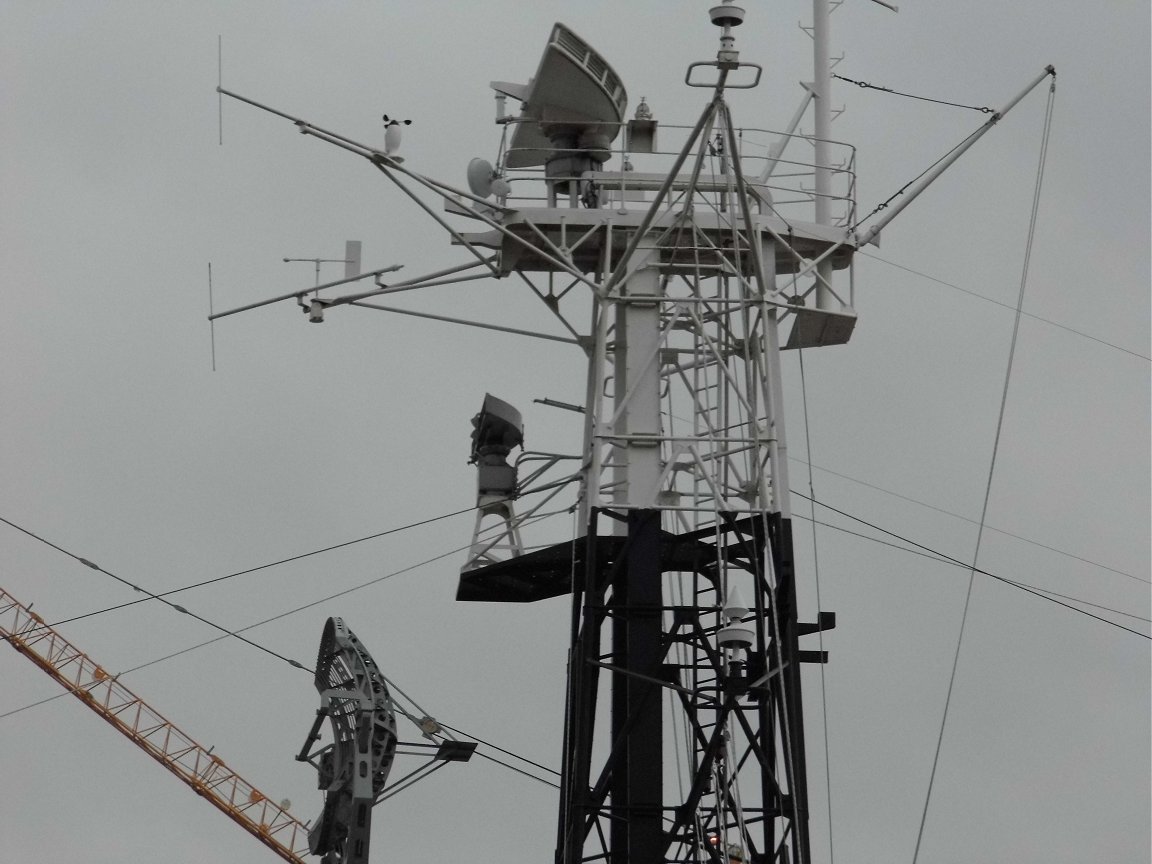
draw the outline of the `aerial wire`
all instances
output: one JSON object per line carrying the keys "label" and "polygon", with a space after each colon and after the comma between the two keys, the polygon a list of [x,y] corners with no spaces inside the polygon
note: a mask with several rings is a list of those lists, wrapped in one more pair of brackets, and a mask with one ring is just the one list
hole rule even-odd
{"label": "aerial wire", "polygon": [[[824,649],[823,630],[821,615],[822,610],[817,535],[817,521],[815,517],[816,495],[814,488],[810,426],[803,352],[801,347],[798,351],[805,438],[808,463],[808,484],[811,497],[809,501],[811,517],[813,564],[816,598],[818,647],[819,656],[823,656]],[[828,726],[825,663],[819,663],[825,764],[825,776],[827,797],[829,844],[829,863],[834,864],[833,826],[829,735]]]}
{"label": "aerial wire", "polygon": [[135,605],[155,598],[160,599],[190,590],[299,560],[428,524],[476,510],[476,506],[459,510],[378,532],[365,536],[296,555],[195,583],[179,588],[60,620],[48,626],[54,627]]}
{"label": "aerial wire", "polygon": [[902,195],[918,181],[967,145],[982,134],[987,126],[982,126],[970,134],[932,163],[921,172],[902,186],[888,198],[882,202],[866,215],[847,229],[849,234],[856,231],[865,222],[888,207],[892,202]]}
{"label": "aerial wire", "polygon": [[471,733],[461,730],[441,721],[437,721],[442,727],[458,734],[472,739],[493,749],[552,774],[560,776],[560,772],[542,764],[526,758],[498,746],[476,736]]}
{"label": "aerial wire", "polygon": [[[820,506],[919,548],[912,548],[848,529],[842,526],[822,521],[816,522],[820,526],[917,556],[967,569],[968,565],[943,553],[836,508],[822,501],[814,501]],[[237,629],[232,632],[241,633],[281,619],[418,568],[470,548],[470,543],[385,575]],[[1148,618],[1023,583],[980,569],[981,574],[1046,599],[1051,595],[1145,622],[1151,622]],[[175,658],[226,639],[228,635],[221,635],[121,671],[118,675],[125,675]],[[66,691],[0,714],[1,719],[58,699],[71,694]],[[1085,613],[1099,621],[1119,626],[1107,619]],[[1120,626],[1123,630],[1147,638],[1145,634]],[[1067,604],[1058,603],[1074,611],[1084,611]],[[813,499],[793,490],[793,494],[809,500]],[[796,513],[796,518],[812,521],[809,517]],[[94,612],[82,617],[90,617],[100,612]]]}
{"label": "aerial wire", "polygon": [[994,113],[994,109],[986,106],[975,106],[897,91],[890,88],[871,84],[867,82],[852,79],[833,73],[832,77],[855,85],[863,89],[872,89],[890,94],[952,107],[964,108],[986,114]]}
{"label": "aerial wire", "polygon": [[[545,771],[556,774],[559,773],[530,759],[521,756],[511,751],[486,741],[454,727],[451,727],[437,721],[438,725],[449,729],[474,740],[479,743],[526,763],[537,767]],[[556,784],[546,779],[540,777],[480,751],[476,751],[476,755],[486,759],[511,770],[517,773],[553,787],[559,788]],[[85,688],[79,688],[77,691],[67,690],[54,696],[38,701],[4,713],[0,715],[0,719],[10,716],[68,695],[74,695]],[[181,654],[186,653],[199,647],[226,639],[226,635],[208,641],[168,656],[157,659],[117,674],[114,678],[118,679],[123,675]],[[394,681],[389,680],[388,682],[391,687],[399,692],[415,706],[422,711],[424,710],[409,696],[396,685]],[[284,617],[293,612],[291,611],[266,620],[241,629],[251,629],[269,621]],[[410,713],[406,711],[401,707],[397,706],[403,714],[419,726],[419,721]],[[458,549],[437,557],[441,558],[460,551],[469,547],[462,547],[462,549]],[[421,564],[413,565],[414,568],[428,562],[421,562]],[[235,633],[231,633],[227,635],[235,635]],[[395,573],[387,575],[398,575]]]}
{"label": "aerial wire", "polygon": [[[269,653],[275,653],[237,634],[289,616],[396,576],[410,571],[466,550],[472,545],[469,543],[428,559],[343,590],[233,631],[229,631],[217,625],[211,625],[223,631],[225,634],[117,673],[116,678],[159,663],[224,640],[231,636],[238,638]],[[450,726],[437,720],[437,725],[472,739],[488,747],[553,774],[559,774],[555,770],[480,738],[458,728]],[[549,781],[522,770],[484,753],[477,751],[477,755],[504,767],[548,785],[556,785]],[[0,714],[2,719],[68,695],[72,695],[72,691],[66,691],[53,696]],[[91,566],[90,563],[43,539],[1,517],[0,520],[49,545]],[[392,680],[387,679],[389,685],[426,716],[431,716],[413,699]],[[286,658],[280,658],[315,675],[315,672]],[[418,719],[401,708],[403,714],[419,725]],[[112,576],[120,581],[119,577]],[[162,599],[157,595],[156,599]]]}
{"label": "aerial wire", "polygon": [[315,671],[297,661],[250,640],[184,607],[174,603],[141,587],[58,545],[12,522],[1,516],[0,521],[76,560],[86,566],[106,575],[138,592],[146,594],[148,598],[158,600],[175,611],[192,617],[229,636],[233,637],[296,668],[315,674]]}
{"label": "aerial wire", "polygon": [[[846,529],[832,524],[821,522],[821,525],[911,553],[928,557],[966,569],[971,569],[971,564],[965,562],[857,516],[848,513],[822,501],[816,501],[820,506],[833,512],[916,547],[924,551],[920,552]],[[1122,630],[1146,639],[1152,639],[1152,637],[1139,631],[1131,629],[1109,619],[1098,616],[1079,608],[1060,601],[1049,595],[1055,593],[1007,578],[978,567],[975,572],[1019,589]],[[809,500],[809,496],[795,490],[790,490],[793,495]],[[1140,617],[1105,607],[1100,607],[1130,617]],[[1076,602],[1094,605],[1077,598],[1073,598]],[[809,518],[795,513],[796,518],[806,519]]]}
{"label": "aerial wire", "polygon": [[[398,570],[386,574],[364,583],[277,614],[273,616],[237,629],[236,633],[245,632],[292,615],[353,592],[370,586],[458,553],[469,548],[471,543]],[[118,675],[125,675],[177,657],[224,640],[228,636],[218,636],[122,671]],[[0,719],[70,694],[65,692],[5,713],[0,715]]]}
{"label": "aerial wire", "polygon": [[1051,127],[1055,88],[1055,78],[1053,75],[1046,107],[1035,185],[1013,328],[987,480],[980,520],[951,671],[923,809],[917,835],[912,864],[916,864],[921,846],[945,732],[973,590],[984,528],[989,504],[1017,344],[1023,304],[1038,215],[1040,197]]}
{"label": "aerial wire", "polygon": [[[1008,304],[918,270],[897,263],[863,250],[859,250],[855,253],[905,271],[993,304],[1014,311],[1014,306]],[[1093,341],[1105,346],[1147,361],[1152,361],[1152,357],[1124,347],[1077,329],[1026,311],[1020,311],[1022,315]]]}
{"label": "aerial wire", "polygon": [[478,750],[477,750],[476,755],[498,764],[526,777],[530,778],[545,785],[558,789],[560,789],[559,784],[537,776],[493,757]]}
{"label": "aerial wire", "polygon": [[[799,514],[794,514],[795,518],[811,521],[815,521],[817,525],[914,555],[956,567],[969,569],[970,565],[924,546],[919,549],[911,548],[870,535],[850,530],[842,526],[818,520]],[[1024,583],[977,568],[977,572],[1004,583],[1050,599],[1056,597],[1151,624],[1152,619],[1037,586]],[[887,531],[893,537],[899,537],[907,543],[916,542]],[[829,505],[816,501],[821,507],[829,507]],[[1098,619],[1111,624],[1116,623],[1103,619]],[[1082,611],[1075,607],[1066,607],[1078,611]],[[829,508],[839,513],[844,512]],[[850,518],[857,518],[843,513]],[[1142,635],[1136,631],[1129,631]]]}
{"label": "aerial wire", "polygon": [[[422,716],[418,717],[394,702],[400,712],[418,727],[423,727],[424,720],[429,720],[435,724],[439,731],[447,729],[446,737],[450,739],[455,738],[450,732],[455,732],[526,763],[558,775],[559,773],[540,764],[458,729],[441,722],[425,709],[391,679],[381,673],[381,676],[391,689],[395,691],[410,703]],[[559,788],[556,784],[488,755],[476,750],[476,755],[543,783]]]}
{"label": "aerial wire", "polygon": [[[887,488],[811,462],[812,468],[925,508],[975,525],[979,524],[977,520],[961,514],[894,491]],[[993,531],[1022,542],[1145,584],[1152,584],[1152,580],[1143,578],[1092,559],[1086,558],[1067,551],[1032,539],[992,525],[985,525],[986,530]],[[789,455],[789,460],[805,466],[810,464],[801,457]]]}
{"label": "aerial wire", "polygon": [[[1133,574],[1034,540],[994,526],[986,525],[986,530],[993,531],[1023,542],[1128,578],[1146,584],[1152,584],[1152,580],[1142,578]],[[846,474],[841,473],[820,465],[810,466],[829,474],[884,493],[891,496],[972,524],[978,524],[977,520],[905,495]],[[802,464],[808,464],[798,457],[790,456],[789,458]]]}

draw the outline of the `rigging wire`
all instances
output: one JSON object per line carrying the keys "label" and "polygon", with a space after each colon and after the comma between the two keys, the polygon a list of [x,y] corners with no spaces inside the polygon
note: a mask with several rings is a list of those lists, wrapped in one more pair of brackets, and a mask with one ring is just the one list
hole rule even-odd
{"label": "rigging wire", "polygon": [[[178,612],[189,616],[204,623],[228,636],[233,637],[296,668],[315,674],[315,670],[304,665],[299,662],[257,643],[202,616],[149,591],[50,541],[1,516],[0,521],[76,560],[88,567],[106,575],[138,592],[148,595],[148,599],[156,599]],[[9,641],[6,636],[4,641]]]}
{"label": "rigging wire", "polygon": [[921,172],[902,186],[888,198],[847,229],[849,234],[858,230],[861,225],[888,207],[892,202],[940,164],[967,145],[970,141],[981,134],[985,127],[981,127],[974,131],[928,166]]}
{"label": "rigging wire", "polygon": [[[863,250],[857,250],[855,254],[861,255],[921,277],[1001,307],[1015,311],[1011,305],[915,269],[899,264]],[[1029,312],[1021,311],[1022,315],[1096,342],[1113,349],[1147,361],[1152,361],[1152,357],[1121,346],[1085,332]]]}
{"label": "rigging wire", "polygon": [[[370,586],[458,553],[471,547],[468,544],[423,561],[392,572],[364,583],[280,613],[273,616],[237,629],[236,633],[245,632],[292,615],[353,592]],[[122,676],[172,659],[224,640],[228,636],[218,636],[172,653],[124,670],[118,674]],[[71,694],[67,691],[40,701],[0,714],[1,719]]]}
{"label": "rigging wire", "polygon": [[[463,546],[414,565],[385,575],[369,582],[263,620],[215,638],[133,667],[117,674],[116,678],[223,640],[239,632],[255,628],[367,586],[466,550],[470,546]],[[551,773],[558,773],[548,767],[445,723],[437,721],[439,725],[495,750]],[[73,691],[69,690],[0,714],[0,720],[66,696],[73,695]],[[557,786],[550,781],[541,778],[480,751],[476,751],[476,755],[549,786]],[[393,681],[388,681],[391,687],[403,694]],[[402,712],[415,722],[419,722],[407,712]],[[404,694],[415,706],[415,701]]]}
{"label": "rigging wire", "polygon": [[[156,594],[57,621],[44,627],[55,627],[142,603],[154,598],[159,599],[179,593],[302,559],[417,527],[474,511],[478,505],[394,528],[275,561]],[[547,484],[538,488],[520,492],[518,498],[546,491],[554,484]]]}
{"label": "rigging wire", "polygon": [[491,748],[556,776],[560,776],[560,772],[527,758],[507,750],[478,737],[468,732],[463,731],[440,721],[436,721],[444,728],[456,733],[472,739]]}
{"label": "rigging wire", "polygon": [[986,106],[975,106],[897,91],[891,88],[871,84],[866,82],[855,80],[833,73],[831,77],[853,84],[863,89],[872,89],[891,94],[947,106],[963,108],[986,114],[994,113],[994,109]]}
{"label": "rigging wire", "polygon": [[[1152,584],[1152,580],[1143,578],[1092,559],[1086,558],[1067,551],[991,525],[985,525],[986,529],[1046,550],[1145,584]],[[974,524],[978,524],[977,520],[909,496],[904,495],[882,486],[812,463],[811,467],[823,472],[884,493],[891,496],[942,514]],[[799,457],[790,455],[789,460],[806,466],[810,463]]]}
{"label": "rigging wire", "polygon": [[[457,554],[470,548],[471,544],[469,543],[428,559],[398,570],[388,573],[384,575],[360,584],[299,606],[258,622],[251,624],[233,631],[225,631],[223,635],[205,641],[181,650],[147,662],[123,671],[117,674],[117,678],[121,676],[159,663],[224,640],[231,636],[236,636],[250,644],[257,645],[249,640],[237,636],[237,634],[289,616],[337,598],[351,593],[381,582],[393,577],[410,571],[450,556]],[[474,740],[479,743],[526,763],[534,766],[551,773],[558,774],[556,771],[494,744],[471,734],[458,728],[450,726],[448,724],[437,721],[440,726]],[[28,704],[16,709],[0,714],[1,719],[17,714],[29,709],[55,700],[65,696],[71,695],[71,691],[66,691],[33,703]],[[516,772],[532,778],[547,785],[556,785],[549,781],[535,776],[503,761],[479,751],[477,751],[477,755],[510,769]],[[415,706],[420,710],[423,711],[418,704],[392,681],[389,681],[390,686],[410,701]],[[51,546],[58,549],[66,554],[72,554],[49,542],[38,537],[37,538]],[[0,521],[4,521],[11,525],[18,528],[31,536],[35,536],[29,532],[0,517]],[[458,515],[456,514],[447,514],[444,516],[435,518],[447,518],[448,515]],[[311,672],[315,674],[314,670],[304,670]]]}
{"label": "rigging wire", "polygon": [[[817,501],[818,505],[861,524],[895,538],[925,551],[920,553],[905,547],[887,543],[883,540],[865,535],[861,535],[840,526],[822,522],[820,524],[856,537],[860,537],[866,540],[871,540],[882,545],[888,546],[917,555],[923,555],[927,558],[934,558],[944,563],[953,564],[957,567],[962,567],[966,570],[972,569],[972,565],[948,554],[937,550],[902,535],[897,535],[896,531],[890,531],[873,522],[868,521],[861,517],[852,515],[845,510],[838,509],[822,501]],[[1084,609],[1060,601],[1048,596],[1056,592],[1015,581],[1004,576],[997,575],[977,566],[976,573],[1017,588],[1043,599],[1051,601],[1055,604],[1090,617],[1130,633],[1135,636],[1141,636],[1146,639],[1152,639],[1152,637],[1137,630],[1133,630],[1099,615],[1094,615]],[[1139,617],[1128,613],[1106,607],[1101,607],[1120,615],[1127,615],[1131,617]],[[791,494],[797,495],[805,500],[809,500],[809,496],[795,490],[790,490]],[[1074,598],[1076,602],[1082,602],[1086,605],[1093,606],[1098,604],[1090,604],[1085,600]],[[805,517],[792,514],[798,518],[807,518]]]}
{"label": "rigging wire", "polygon": [[519,774],[556,789],[560,789],[559,784],[537,776],[493,757],[478,750],[475,754],[486,759],[511,770]]}
{"label": "rigging wire", "polygon": [[[817,537],[817,522],[815,518],[815,502],[816,496],[814,488],[813,469],[811,461],[812,451],[803,349],[801,347],[798,351],[805,439],[808,462],[808,482],[810,495],[813,565],[816,597],[818,648],[821,657],[824,651],[823,629],[820,614],[823,608],[821,600],[819,559]],[[825,663],[819,663],[819,671],[824,747],[828,821],[829,862],[834,864],[833,826],[829,734],[828,726]]]}
{"label": "rigging wire", "polygon": [[[1099,568],[1145,584],[1152,584],[1152,580],[1142,578],[1133,574],[1111,567],[1100,562],[1082,557],[991,525],[987,525],[986,530],[993,531],[1023,542]],[[976,520],[917,499],[906,496],[888,489],[833,470],[822,466],[814,464],[810,466],[832,475],[884,493],[903,500],[972,524],[978,524]],[[790,456],[789,458],[801,464],[810,464],[799,458]]]}
{"label": "rigging wire", "polygon": [[[875,537],[845,528],[841,525],[836,525],[830,522],[824,522],[816,521],[816,524],[848,535],[866,540],[904,552],[944,564],[950,564],[954,567],[962,567],[967,571],[971,566],[942,552],[937,552],[930,547],[921,545],[916,542],[891,531],[886,531],[878,526],[838,509],[821,501],[816,501],[820,506],[862,523],[880,531],[885,531],[889,536],[898,537],[906,543],[910,543],[920,547],[918,551],[910,548]],[[1058,597],[1098,609],[1104,609],[1104,611],[1145,622],[1152,623],[1152,619],[1147,619],[1142,615],[1137,615],[1107,606],[1103,606],[1095,602],[1076,597],[1069,597],[1068,594],[1064,594],[1034,585],[1030,585],[1023,582],[1018,582],[1014,579],[1010,579],[1006,576],[999,576],[989,571],[977,568],[978,573],[1019,589],[1033,593],[1047,600]],[[1126,627],[1122,627],[1114,621],[1086,613],[1098,620],[1121,628],[1139,636],[1149,638],[1137,630],[1130,630]],[[1065,604],[1058,604],[1073,610],[1075,612],[1083,612],[1083,609]],[[810,516],[803,516],[795,513],[792,515],[801,520],[809,520]]]}
{"label": "rigging wire", "polygon": [[953,661],[923,809],[917,835],[912,864],[918,861],[944,737],[959,663],[975,580],[977,566],[991,493],[1017,344],[1023,304],[1038,215],[1040,197],[1051,127],[1056,79],[1052,79],[1047,102],[1033,198],[1015,315],[997,421],[980,519]]}
{"label": "rigging wire", "polygon": [[60,620],[48,626],[55,627],[125,608],[154,598],[161,599],[179,593],[281,565],[403,531],[474,511],[476,506],[411,523],[362,537],[281,559],[254,567],[195,583],[179,588]]}
{"label": "rigging wire", "polygon": [[[468,733],[450,726],[439,721],[396,684],[394,680],[382,675],[389,688],[402,696],[419,712],[421,716],[416,715],[406,709],[395,700],[392,701],[397,710],[419,728],[424,729],[424,723],[430,721],[438,727],[437,732],[441,732],[445,729],[451,730],[444,735],[450,739],[456,738],[450,733],[455,732],[522,761],[548,771],[552,770],[533,761],[490,743]],[[560,787],[550,781],[543,779],[494,757],[476,750],[476,754],[497,764],[548,785]],[[426,732],[430,738],[436,732]]]}

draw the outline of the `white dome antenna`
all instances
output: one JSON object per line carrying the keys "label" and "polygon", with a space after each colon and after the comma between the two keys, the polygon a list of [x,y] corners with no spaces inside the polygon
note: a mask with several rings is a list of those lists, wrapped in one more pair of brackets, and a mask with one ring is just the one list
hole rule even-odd
{"label": "white dome antenna", "polygon": [[469,188],[473,195],[482,198],[486,198],[495,195],[501,199],[506,198],[510,191],[510,187],[507,181],[503,179],[491,163],[477,156],[470,161],[467,170],[467,180]]}
{"label": "white dome antenna", "polygon": [[734,49],[735,38],[731,30],[744,22],[745,10],[731,2],[726,2],[709,10],[710,19],[714,25],[722,28],[721,40],[721,48],[717,59],[721,62],[738,62],[738,52]]}

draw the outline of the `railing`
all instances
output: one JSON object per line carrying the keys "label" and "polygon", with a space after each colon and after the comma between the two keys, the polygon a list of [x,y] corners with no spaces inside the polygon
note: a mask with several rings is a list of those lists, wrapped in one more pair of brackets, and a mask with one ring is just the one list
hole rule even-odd
{"label": "railing", "polygon": [[[773,213],[786,220],[815,222],[815,176],[817,166],[811,157],[816,138],[805,135],[780,133],[760,128],[739,128],[735,130],[740,152],[736,154],[747,183],[755,189],[763,213]],[[651,201],[655,185],[651,177],[666,178],[693,127],[662,124],[657,128],[661,146],[652,152],[632,153],[627,148],[628,124],[620,124],[608,160],[595,169],[603,189],[597,191],[594,206],[620,208],[642,208],[645,201]],[[512,190],[506,202],[512,207],[589,206],[589,199],[581,200],[587,190],[585,171],[546,176],[544,167],[504,170],[504,164],[517,150],[509,147],[501,155],[499,167]],[[856,221],[856,148],[842,142],[828,140],[830,189],[826,194],[831,203],[832,225],[850,226]],[[696,146],[706,148],[696,192],[715,195],[735,189],[730,155],[724,152],[714,139]],[[588,150],[558,148],[552,151],[553,157],[579,160]],[[680,173],[686,182],[694,158],[688,159]],[[610,130],[613,124],[601,123],[597,127]]]}

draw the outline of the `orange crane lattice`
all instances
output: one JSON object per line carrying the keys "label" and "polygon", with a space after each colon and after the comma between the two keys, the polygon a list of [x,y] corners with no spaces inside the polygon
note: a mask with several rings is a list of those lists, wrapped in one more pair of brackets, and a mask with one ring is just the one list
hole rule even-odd
{"label": "orange crane lattice", "polygon": [[308,828],[275,803],[151,707],[45,623],[42,618],[0,588],[0,636],[138,746],[286,861],[303,864],[308,853]]}

